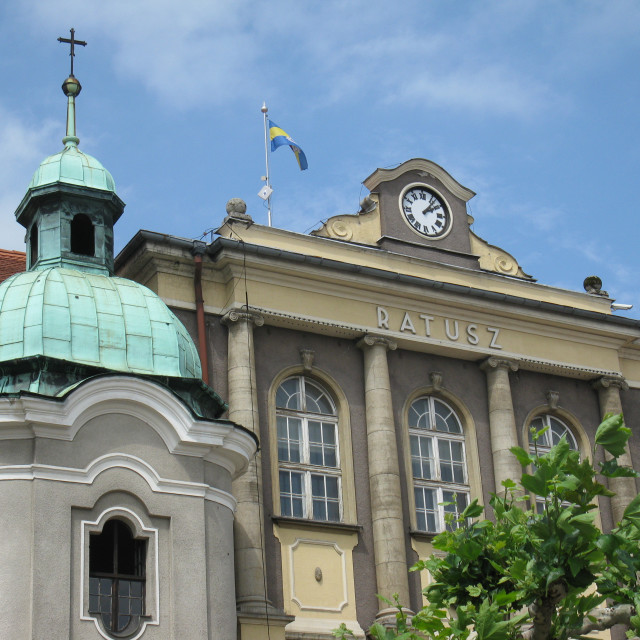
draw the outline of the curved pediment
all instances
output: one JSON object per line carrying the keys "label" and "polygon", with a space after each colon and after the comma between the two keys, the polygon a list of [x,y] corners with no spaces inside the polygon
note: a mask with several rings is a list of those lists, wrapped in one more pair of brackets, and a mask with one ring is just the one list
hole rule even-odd
{"label": "curved pediment", "polygon": [[405,162],[398,166],[392,169],[378,169],[362,182],[370,191],[374,191],[381,183],[393,180],[410,171],[415,171],[425,173],[424,177],[433,176],[443,183],[451,193],[465,202],[468,201],[476,195],[473,191],[465,187],[455,180],[448,172],[438,165],[430,160],[419,158],[415,158]]}

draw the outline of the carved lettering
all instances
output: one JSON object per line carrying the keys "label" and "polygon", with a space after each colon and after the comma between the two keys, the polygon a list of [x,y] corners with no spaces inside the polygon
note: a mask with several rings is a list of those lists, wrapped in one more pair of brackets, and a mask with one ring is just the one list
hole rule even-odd
{"label": "carved lettering", "polygon": [[431,333],[430,326],[430,322],[435,319],[433,318],[435,317],[424,314],[420,314],[419,317],[424,320],[425,326],[425,333],[426,337],[430,337]]}
{"label": "carved lettering", "polygon": [[387,311],[384,307],[378,306],[377,309],[378,324],[378,328],[389,329],[389,315]]}
{"label": "carved lettering", "polygon": [[450,320],[445,317],[445,332],[447,336],[450,340],[457,341],[459,337],[459,324],[457,320],[453,321],[454,325],[454,331],[452,334],[450,327]]}
{"label": "carved lettering", "polygon": [[492,334],[492,338],[489,347],[497,349],[502,349],[501,345],[498,344],[497,341],[500,330],[499,328],[491,327],[487,327],[487,331],[491,333]]}
{"label": "carved lettering", "polygon": [[405,312],[404,317],[402,323],[400,327],[400,331],[409,331],[416,335],[416,331],[411,320],[408,312]]}
{"label": "carved lettering", "polygon": [[[434,316],[423,313],[417,315],[424,323],[424,335],[420,327],[416,330],[415,320],[416,314],[405,310],[395,310],[389,311],[386,307],[376,306],[377,318],[377,328],[411,334],[418,336],[423,335],[428,338],[432,338],[432,328],[438,337],[444,328],[445,339],[454,342],[464,338],[468,344],[474,346],[479,345],[493,349],[500,350],[504,347],[499,343],[500,328],[494,327],[485,327],[487,334],[481,333],[482,329],[475,322],[466,323],[454,318],[446,318]],[[390,314],[402,313],[402,320],[397,316],[391,319]],[[389,328],[392,321],[393,327]],[[483,335],[488,337],[482,339]]]}

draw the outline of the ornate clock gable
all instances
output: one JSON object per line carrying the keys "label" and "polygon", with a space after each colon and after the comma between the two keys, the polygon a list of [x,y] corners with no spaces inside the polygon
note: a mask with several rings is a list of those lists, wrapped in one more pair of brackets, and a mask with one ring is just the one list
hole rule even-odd
{"label": "ornate clock gable", "polygon": [[465,267],[478,268],[478,257],[472,254],[469,223],[465,203],[474,196],[474,192],[462,186],[437,164],[424,159],[412,159],[393,169],[378,169],[363,182],[372,193],[378,194],[379,203],[381,236],[377,244],[383,249]]}
{"label": "ornate clock gable", "polygon": [[339,215],[329,218],[319,229],[312,231],[312,235],[372,246],[389,251],[436,262],[480,270],[490,271],[527,279],[532,279],[520,267],[516,259],[505,251],[488,243],[474,234],[470,227],[473,219],[467,212],[466,203],[476,194],[459,183],[441,167],[432,161],[417,158],[409,160],[393,169],[378,169],[362,182],[371,192],[363,201],[359,212],[354,215]]}

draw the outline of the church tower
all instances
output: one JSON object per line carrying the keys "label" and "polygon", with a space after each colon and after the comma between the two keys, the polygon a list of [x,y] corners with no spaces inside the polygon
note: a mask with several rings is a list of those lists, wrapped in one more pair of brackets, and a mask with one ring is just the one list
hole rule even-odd
{"label": "church tower", "polygon": [[74,47],[87,44],[76,39],[72,28],[71,37],[58,39],[71,46],[71,73],[62,86],[68,104],[64,149],[45,159],[37,169],[15,216],[27,231],[27,271],[13,276],[0,285],[0,531],[0,598],[4,604],[0,624],[0,638],[128,638],[132,639],[235,638],[233,519],[236,502],[231,493],[231,481],[242,473],[256,449],[256,436],[222,417],[227,405],[202,381],[199,354],[187,330],[156,294],[136,282],[113,276],[113,227],[125,208],[110,173],[93,157],[80,151],[75,122],[76,100],[82,87],[73,72]]}

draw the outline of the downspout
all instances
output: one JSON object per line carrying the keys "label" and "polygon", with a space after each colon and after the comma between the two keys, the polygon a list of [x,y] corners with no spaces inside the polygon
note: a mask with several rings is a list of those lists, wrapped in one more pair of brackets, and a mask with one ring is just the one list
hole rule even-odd
{"label": "downspout", "polygon": [[209,386],[209,372],[207,351],[204,303],[202,288],[202,256],[206,249],[205,243],[194,243],[193,250],[195,268],[194,279],[194,285],[196,308],[198,343],[198,349],[201,363],[202,373],[202,380]]}

